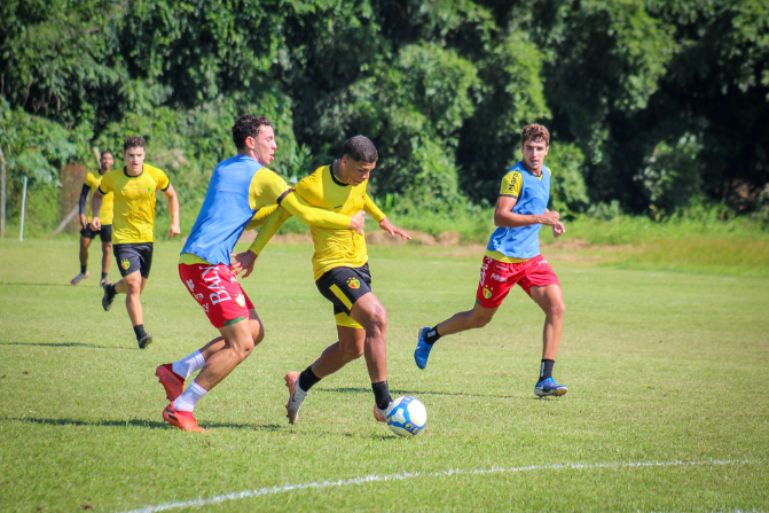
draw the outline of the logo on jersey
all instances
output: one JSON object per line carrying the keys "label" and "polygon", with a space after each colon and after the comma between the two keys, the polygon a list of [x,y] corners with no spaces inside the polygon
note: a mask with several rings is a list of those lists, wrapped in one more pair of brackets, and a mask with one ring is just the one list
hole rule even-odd
{"label": "logo on jersey", "polygon": [[510,177],[510,179],[505,189],[504,193],[508,195],[512,195],[516,196],[520,189],[520,185],[522,180],[522,176],[520,172],[513,172]]}
{"label": "logo on jersey", "polygon": [[347,279],[346,284],[348,288],[355,290],[359,289],[361,285],[359,280],[355,277],[351,277]]}
{"label": "logo on jersey", "polygon": [[120,265],[123,270],[128,270],[130,267],[130,261],[126,258],[125,258],[121,260]]}
{"label": "logo on jersey", "polygon": [[487,287],[483,287],[482,293],[484,298],[486,299],[490,299],[492,296],[492,291]]}

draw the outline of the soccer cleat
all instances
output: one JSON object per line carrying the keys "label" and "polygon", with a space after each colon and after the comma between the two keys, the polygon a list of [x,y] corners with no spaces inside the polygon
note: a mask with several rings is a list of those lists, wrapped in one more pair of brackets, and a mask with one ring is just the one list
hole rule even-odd
{"label": "soccer cleat", "polygon": [[541,397],[550,396],[554,396],[558,397],[566,394],[568,390],[567,386],[557,383],[554,378],[550,377],[538,382],[535,386],[534,392],[536,396]]}
{"label": "soccer cleat", "polygon": [[111,284],[107,283],[102,286],[104,293],[103,292],[102,303],[103,309],[108,312],[116,294],[115,292],[110,290]]}
{"label": "soccer cleat", "polygon": [[414,359],[418,368],[422,369],[426,368],[429,356],[433,346],[425,341],[425,334],[432,328],[426,326],[421,328],[418,335],[418,339],[416,348],[414,352]]}
{"label": "soccer cleat", "polygon": [[286,407],[287,417],[290,424],[295,424],[298,417],[298,413],[302,403],[307,395],[298,385],[300,373],[295,371],[290,371],[284,376],[285,384],[289,391],[289,398]]}
{"label": "soccer cleat", "polygon": [[172,402],[183,393],[184,379],[172,370],[172,363],[159,365],[156,369],[155,374],[160,384],[164,387],[167,399]]}
{"label": "soccer cleat", "polygon": [[169,424],[180,429],[180,430],[188,432],[204,432],[205,430],[199,426],[192,412],[188,411],[176,410],[171,402],[164,410],[162,414],[163,419]]}
{"label": "soccer cleat", "polygon": [[379,409],[377,405],[374,405],[373,412],[374,419],[378,422],[386,422],[388,416],[392,410],[395,402],[391,401],[385,410]]}
{"label": "soccer cleat", "polygon": [[147,333],[146,333],[140,337],[137,341],[139,349],[144,349],[149,345],[152,343],[153,339],[151,335]]}
{"label": "soccer cleat", "polygon": [[76,285],[81,281],[88,278],[90,274],[86,271],[85,273],[79,273],[74,277],[71,279],[70,284],[74,286],[75,285]]}

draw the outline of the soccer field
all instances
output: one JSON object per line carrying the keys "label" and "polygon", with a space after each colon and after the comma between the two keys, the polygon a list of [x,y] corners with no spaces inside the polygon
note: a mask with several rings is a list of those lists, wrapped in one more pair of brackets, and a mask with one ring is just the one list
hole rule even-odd
{"label": "soccer field", "polygon": [[[155,366],[191,352],[216,334],[176,276],[179,242],[159,242],[143,302],[147,327],[155,342],[145,351],[138,350],[120,297],[108,314],[101,309],[98,277],[71,288],[67,281],[77,272],[77,241],[0,241],[0,512],[198,512],[413,511],[424,512],[769,512],[769,398],[762,387],[769,376],[769,278],[614,269],[559,249],[548,256],[562,282],[568,311],[555,376],[571,389],[564,398],[535,399],[533,392],[540,357],[543,314],[516,288],[488,327],[440,340],[425,371],[417,370],[411,357],[418,329],[472,305],[480,258],[479,251],[415,246],[370,246],[374,290],[389,310],[388,354],[392,394],[417,396],[428,408],[428,427],[419,437],[403,440],[372,419],[373,398],[362,358],[317,385],[308,396],[295,427],[286,422],[284,372],[304,369],[336,337],[330,306],[314,288],[308,244],[271,244],[243,283],[266,326],[266,338],[250,358],[197,406],[196,414],[206,434],[184,433],[166,426],[160,417],[166,398],[154,375]],[[91,271],[97,269],[98,251],[91,249]]]}

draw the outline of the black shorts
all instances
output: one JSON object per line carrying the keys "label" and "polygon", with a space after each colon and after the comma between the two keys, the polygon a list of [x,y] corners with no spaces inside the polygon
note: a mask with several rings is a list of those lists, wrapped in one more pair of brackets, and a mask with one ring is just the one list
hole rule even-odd
{"label": "black shorts", "polygon": [[359,298],[371,291],[371,277],[368,264],[358,268],[342,267],[337,267],[325,273],[316,281],[316,285],[322,295],[332,302],[335,315],[343,312],[349,315],[354,304]]}
{"label": "black shorts", "polygon": [[139,271],[142,277],[147,278],[149,277],[152,262],[153,248],[153,243],[128,243],[124,244],[113,244],[113,250],[115,257],[121,276],[125,276],[134,272]]}
{"label": "black shorts", "polygon": [[90,223],[85,228],[81,229],[80,234],[83,238],[94,239],[98,233],[102,243],[110,243],[112,239],[112,225],[102,225],[101,230],[95,231],[92,229]]}

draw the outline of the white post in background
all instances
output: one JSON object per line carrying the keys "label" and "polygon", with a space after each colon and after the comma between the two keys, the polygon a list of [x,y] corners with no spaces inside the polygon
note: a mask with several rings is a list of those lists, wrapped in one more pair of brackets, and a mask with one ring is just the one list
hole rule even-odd
{"label": "white post in background", "polygon": [[6,193],[7,171],[6,164],[2,147],[0,147],[0,238],[5,238],[6,213]]}
{"label": "white post in background", "polygon": [[24,229],[25,211],[26,207],[27,191],[27,185],[28,179],[25,175],[23,182],[23,191],[21,211],[20,218],[20,241],[23,241]]}

